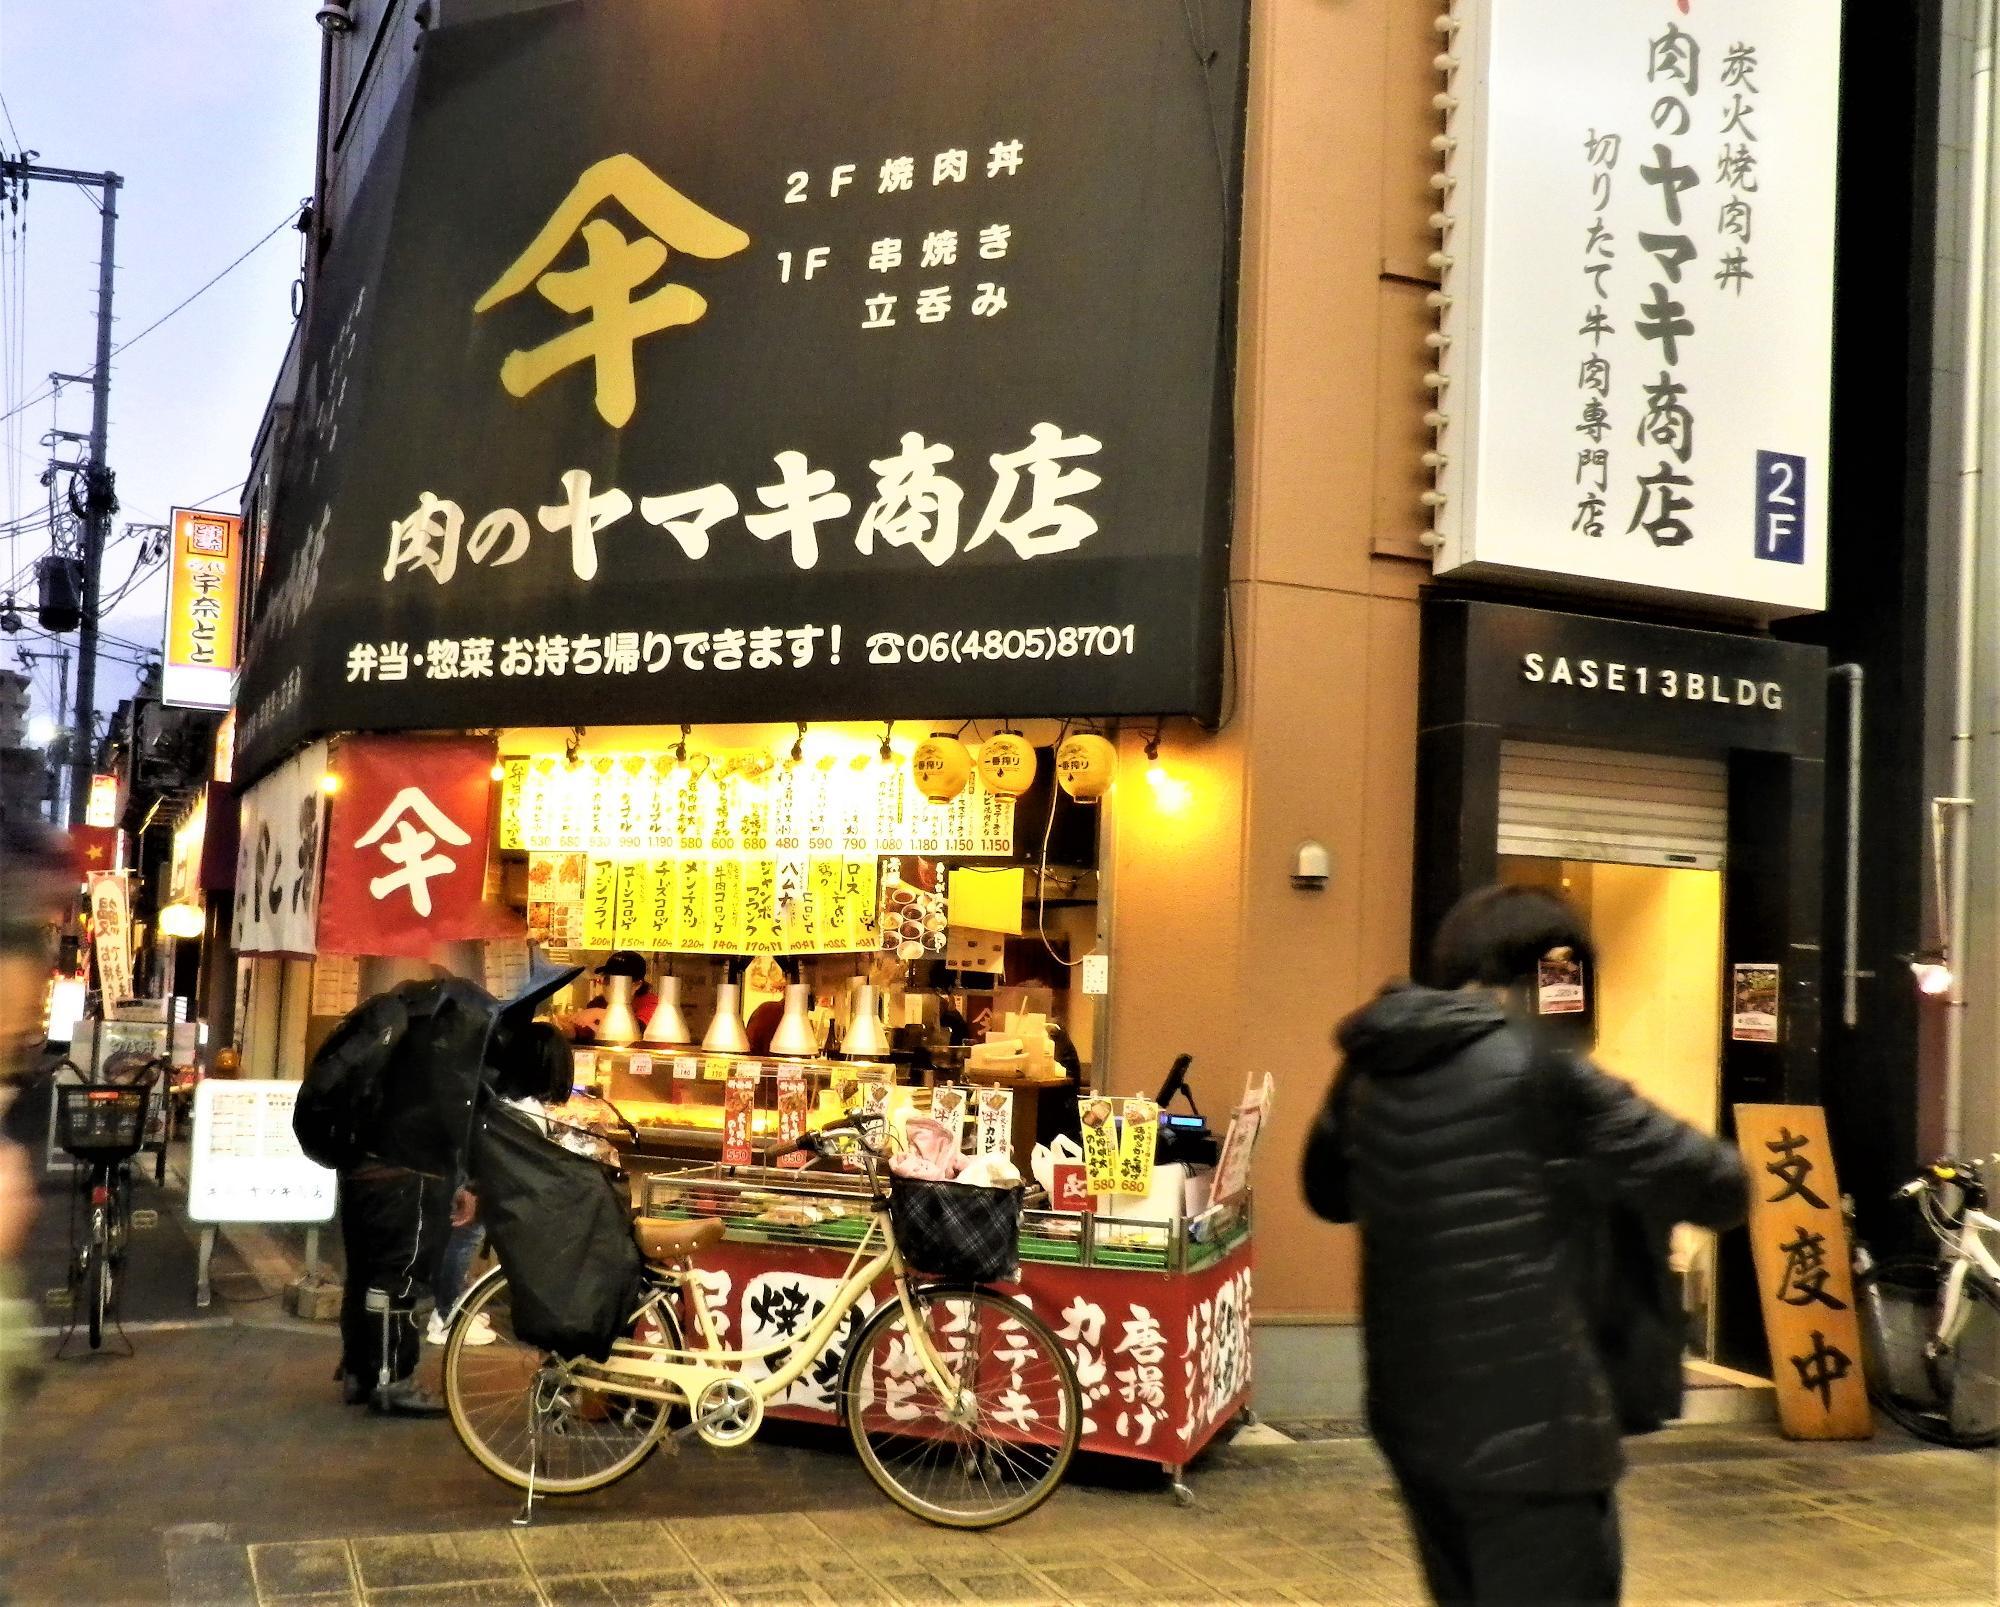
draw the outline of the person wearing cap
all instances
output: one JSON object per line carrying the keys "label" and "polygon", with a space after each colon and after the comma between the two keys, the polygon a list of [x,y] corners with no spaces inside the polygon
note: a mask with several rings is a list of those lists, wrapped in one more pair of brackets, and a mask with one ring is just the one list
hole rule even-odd
{"label": "person wearing cap", "polygon": [[[648,1027],[658,1004],[658,997],[648,981],[645,962],[640,954],[630,949],[613,952],[596,970],[595,975],[603,982],[613,977],[629,977],[636,983],[631,1006],[642,1030]],[[572,1037],[579,1042],[593,1041],[597,1027],[608,1004],[607,991],[601,984],[584,1010],[570,1017],[567,1025]]]}

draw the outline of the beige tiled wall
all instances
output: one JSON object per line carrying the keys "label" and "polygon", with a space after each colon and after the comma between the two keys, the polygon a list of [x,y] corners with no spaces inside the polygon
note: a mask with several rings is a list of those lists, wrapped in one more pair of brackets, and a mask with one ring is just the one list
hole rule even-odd
{"label": "beige tiled wall", "polygon": [[[1279,1100],[1259,1156],[1258,1315],[1265,1320],[1350,1318],[1356,1298],[1352,1234],[1312,1220],[1299,1198],[1299,1154],[1332,1069],[1332,1024],[1407,965],[1415,762],[1418,587],[1424,576],[1418,455],[1424,448],[1424,257],[1430,252],[1433,8],[1403,0],[1265,0],[1254,9],[1241,294],[1233,718],[1217,738],[1175,734],[1165,756],[1193,791],[1179,815],[1163,815],[1143,780],[1140,741],[1128,735],[1122,756],[1116,858],[1112,1079],[1117,1092],[1151,1091],[1178,1050],[1196,1053],[1195,1093],[1219,1127],[1249,1074],[1275,1073]],[[1289,881],[1294,849],[1310,837],[1332,850],[1334,875],[1323,893],[1298,892]]]}

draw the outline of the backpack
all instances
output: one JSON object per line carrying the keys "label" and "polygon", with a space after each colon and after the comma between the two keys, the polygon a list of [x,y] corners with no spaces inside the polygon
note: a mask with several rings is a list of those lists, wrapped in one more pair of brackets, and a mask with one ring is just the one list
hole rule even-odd
{"label": "backpack", "polygon": [[1567,1273],[1577,1293],[1623,1435],[1654,1433],[1683,1412],[1682,1359],[1686,1327],[1668,1263],[1670,1225],[1617,1200],[1595,1200],[1584,1181],[1577,1116],[1566,1101],[1560,1051],[1540,1044],[1531,1047],[1525,1094]]}
{"label": "backpack", "polygon": [[294,1132],[306,1156],[319,1165],[340,1170],[358,1163],[367,1152],[367,1141],[378,1125],[384,1104],[387,1070],[410,1025],[409,1010],[401,989],[376,996],[349,1012],[312,1057],[298,1095],[293,1118]]}

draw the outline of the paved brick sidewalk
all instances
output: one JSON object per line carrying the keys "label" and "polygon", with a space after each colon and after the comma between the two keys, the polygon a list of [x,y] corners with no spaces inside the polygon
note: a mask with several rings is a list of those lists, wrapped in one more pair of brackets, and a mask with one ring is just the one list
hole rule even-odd
{"label": "paved brick sidewalk", "polygon": [[[144,1336],[137,1360],[88,1364],[59,1374],[13,1426],[1,1494],[0,1557],[16,1603],[449,1604],[823,1603],[828,1602],[1385,1603],[1421,1600],[1397,1509],[1379,1462],[1362,1441],[1227,1451],[1194,1471],[1195,1508],[1179,1509],[1154,1481],[1119,1466],[1089,1465],[1040,1514],[992,1535],[954,1535],[905,1518],[875,1491],[838,1439],[816,1435],[719,1454],[697,1447],[654,1460],[612,1490],[544,1507],[533,1529],[513,1530],[514,1494],[476,1469],[444,1425],[376,1420],[331,1401],[332,1344],[323,1332],[276,1327],[209,1327]],[[1994,1604],[2000,1460],[1885,1441],[1866,1447],[1798,1447],[1758,1432],[1683,1430],[1640,1443],[1625,1494],[1630,1602]]]}
{"label": "paved brick sidewalk", "polygon": [[[236,1599],[266,1604],[343,1603],[617,1604],[976,1603],[1399,1603],[1423,1600],[1382,1470],[1363,1445],[1231,1457],[1200,1475],[1197,1508],[1183,1511],[1156,1494],[1069,1488],[1039,1514],[996,1534],[970,1537],[923,1527],[884,1504],[857,1511],[647,1519],[247,1547],[253,1591]],[[1949,1453],[1767,1455],[1706,1435],[1687,1460],[1649,1459],[1627,1487],[1631,1603],[1995,1602],[1993,1464]]]}

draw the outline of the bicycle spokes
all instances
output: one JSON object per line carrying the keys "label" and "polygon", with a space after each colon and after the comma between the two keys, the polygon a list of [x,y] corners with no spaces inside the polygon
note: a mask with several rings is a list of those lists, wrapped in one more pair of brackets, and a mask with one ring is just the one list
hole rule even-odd
{"label": "bicycle spokes", "polygon": [[1074,1375],[1058,1341],[1025,1309],[987,1291],[925,1291],[912,1299],[919,1320],[913,1325],[900,1305],[883,1309],[860,1337],[848,1377],[845,1407],[863,1463],[894,1500],[932,1521],[973,1528],[1003,1522],[1033,1508],[1052,1491],[1073,1451],[1080,1427],[1080,1408]]}

